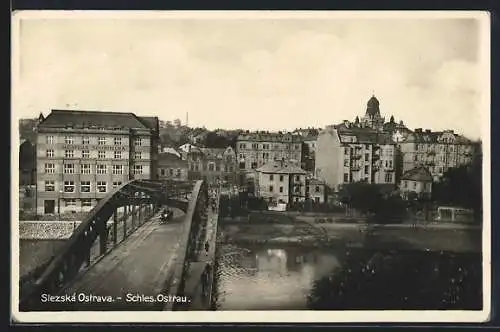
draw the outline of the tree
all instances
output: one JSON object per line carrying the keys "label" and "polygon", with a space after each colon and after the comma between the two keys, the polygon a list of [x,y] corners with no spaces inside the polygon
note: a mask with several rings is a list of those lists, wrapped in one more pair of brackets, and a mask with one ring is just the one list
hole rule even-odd
{"label": "tree", "polygon": [[341,188],[340,193],[341,201],[346,204],[352,208],[357,210],[364,214],[371,213],[375,213],[377,203],[382,194],[381,194],[379,186],[371,184],[364,182],[359,182],[355,183],[350,183],[345,185]]}
{"label": "tree", "polygon": [[182,124],[180,118],[179,120],[178,118],[174,120],[174,126],[178,128],[181,127]]}
{"label": "tree", "polygon": [[231,141],[225,137],[219,135],[214,132],[209,132],[206,136],[203,143],[207,148],[225,148],[231,145]]}
{"label": "tree", "polygon": [[360,121],[358,116],[356,116],[355,121],[355,125],[359,125]]}
{"label": "tree", "polygon": [[463,166],[456,168],[452,168],[445,172],[440,182],[435,184],[433,190],[433,199],[440,204],[446,204],[473,209],[477,218],[482,215],[482,154],[477,154],[470,165]]}
{"label": "tree", "polygon": [[390,119],[390,123],[395,123],[395,120],[393,115],[391,115]]}

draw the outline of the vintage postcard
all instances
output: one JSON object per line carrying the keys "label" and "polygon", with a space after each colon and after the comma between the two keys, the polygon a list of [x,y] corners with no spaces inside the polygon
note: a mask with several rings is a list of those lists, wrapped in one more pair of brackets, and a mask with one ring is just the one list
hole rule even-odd
{"label": "vintage postcard", "polygon": [[12,317],[14,322],[187,322],[455,322],[487,322],[491,309],[490,207],[490,18],[488,12],[309,12],[305,11],[165,12],[21,11],[12,14],[12,115]]}

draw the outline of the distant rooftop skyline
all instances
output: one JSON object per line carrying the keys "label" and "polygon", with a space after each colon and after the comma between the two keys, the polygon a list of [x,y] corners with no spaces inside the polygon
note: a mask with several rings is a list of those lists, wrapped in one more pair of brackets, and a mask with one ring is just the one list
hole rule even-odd
{"label": "distant rooftop skyline", "polygon": [[358,18],[292,18],[291,13],[288,18],[256,18],[238,19],[226,14],[224,19],[173,19],[90,18],[68,19],[24,19],[20,21],[18,76],[14,84],[13,111],[18,118],[36,118],[41,111],[46,117],[52,109],[97,110],[135,113],[139,116],[157,116],[165,122],[179,118],[183,124],[189,112],[189,127],[275,131],[311,127],[320,128],[364,116],[368,99],[375,94],[380,102],[381,115],[388,121],[391,116],[411,129],[422,128],[437,131],[451,129],[473,139],[481,137],[481,100],[480,68],[483,64],[479,53],[481,32],[479,21],[471,18],[407,18],[403,15],[393,19]]}

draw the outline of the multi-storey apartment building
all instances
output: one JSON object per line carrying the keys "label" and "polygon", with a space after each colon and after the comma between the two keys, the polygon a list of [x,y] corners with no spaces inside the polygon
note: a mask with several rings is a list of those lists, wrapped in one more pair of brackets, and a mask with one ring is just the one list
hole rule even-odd
{"label": "multi-storey apartment building", "polygon": [[327,126],[318,137],[316,155],[316,177],[324,181],[333,190],[338,191],[343,184],[363,181],[368,183],[383,184],[395,184],[395,145],[389,133],[376,131],[370,128],[361,128],[345,124],[341,126]]}
{"label": "multi-storey apartment building", "polygon": [[190,151],[187,153],[188,169],[188,178],[191,180],[197,180],[204,179],[210,185],[224,184],[233,185],[238,183],[237,171],[236,154],[233,148],[230,146],[224,149],[212,148],[205,148],[191,147]]}
{"label": "multi-storey apartment building", "polygon": [[157,175],[156,166],[159,140],[158,119],[149,117],[139,117],[131,113],[63,110],[53,110],[37,127],[36,159],[37,163],[37,214],[46,214],[85,211],[89,210],[101,199],[107,195],[115,188],[132,179],[154,179]]}
{"label": "multi-storey apartment building", "polygon": [[434,181],[438,181],[441,177],[448,169],[470,164],[476,151],[476,144],[463,136],[457,134],[452,130],[448,130],[440,132],[433,132],[429,130],[422,131],[420,128],[401,137],[399,144],[403,161],[403,172],[419,167],[424,166],[430,171]]}
{"label": "multi-storey apartment building", "polygon": [[237,139],[236,152],[237,152],[239,171],[243,176],[241,180],[244,178],[254,178],[256,169],[268,163],[278,160],[285,160],[289,163],[299,166],[301,162],[302,145],[302,139],[300,135],[279,132],[275,133],[265,132],[247,132],[239,135]]}
{"label": "multi-storey apartment building", "polygon": [[282,160],[280,161],[273,161],[262,166],[257,169],[257,186],[256,196],[265,198],[269,203],[282,203],[301,202],[306,199],[306,176],[307,172],[294,164]]}

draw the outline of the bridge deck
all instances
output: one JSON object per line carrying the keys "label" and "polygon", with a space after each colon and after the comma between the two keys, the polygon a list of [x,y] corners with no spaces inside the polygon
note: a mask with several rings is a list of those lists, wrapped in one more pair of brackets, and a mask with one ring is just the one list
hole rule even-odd
{"label": "bridge deck", "polygon": [[119,246],[103,258],[77,279],[65,290],[61,294],[80,294],[112,297],[113,303],[102,303],[97,302],[89,303],[78,301],[61,309],[66,310],[88,310],[92,311],[113,310],[128,310],[132,311],[139,310],[162,310],[164,303],[135,299],[131,302],[130,294],[136,296],[136,298],[144,296],[157,299],[157,295],[162,294],[170,278],[171,268],[179,252],[186,249],[181,247],[181,234],[184,230],[184,215],[176,211],[173,220],[163,225],[159,223],[159,216],[157,215],[137,230]]}

